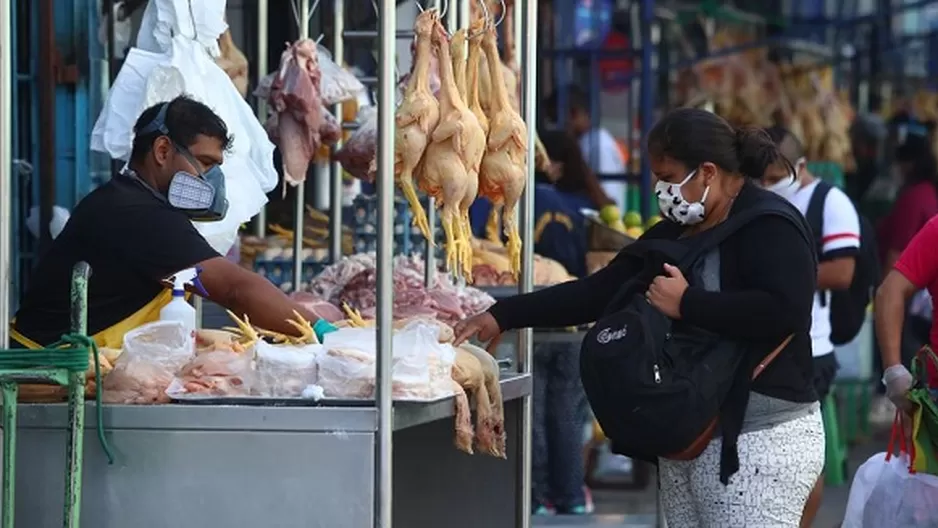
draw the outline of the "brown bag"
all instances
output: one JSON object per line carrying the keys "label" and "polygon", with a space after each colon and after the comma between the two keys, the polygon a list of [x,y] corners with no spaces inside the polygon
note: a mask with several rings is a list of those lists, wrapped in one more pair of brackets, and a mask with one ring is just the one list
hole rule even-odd
{"label": "brown bag", "polygon": [[[709,445],[718,424],[718,417],[714,417],[705,430],[687,448],[680,452],[663,457],[671,460],[686,461],[696,459],[704,450]],[[754,368],[751,376],[751,380],[755,380],[791,341],[794,335],[789,335],[770,353]]]}

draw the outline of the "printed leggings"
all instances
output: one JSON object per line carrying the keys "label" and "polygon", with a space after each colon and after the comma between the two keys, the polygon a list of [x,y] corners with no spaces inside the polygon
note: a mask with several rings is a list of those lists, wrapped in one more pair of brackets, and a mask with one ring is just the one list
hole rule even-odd
{"label": "printed leggings", "polygon": [[669,528],[798,528],[805,503],[823,468],[825,455],[824,432],[820,411],[816,410],[809,415],[777,425],[771,428],[742,434],[738,442],[740,470],[731,477],[726,487],[719,481],[721,438],[714,439],[697,459],[690,461],[659,460],[661,500]]}

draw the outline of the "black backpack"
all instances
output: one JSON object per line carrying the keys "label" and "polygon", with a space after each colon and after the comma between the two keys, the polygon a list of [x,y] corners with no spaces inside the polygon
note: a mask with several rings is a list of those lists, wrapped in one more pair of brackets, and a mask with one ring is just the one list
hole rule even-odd
{"label": "black backpack", "polygon": [[[636,277],[625,283],[607,309],[607,313],[585,334],[581,350],[580,366],[582,383],[595,416],[616,453],[643,460],[654,460],[658,457],[692,460],[705,448],[713,432],[724,401],[745,366],[756,367],[754,377],[783,349],[788,339],[758,364],[747,354],[750,344],[723,339],[716,334],[675,322],[648,303],[644,296],[647,279]],[[762,215],[780,215],[799,227],[807,244],[813,244],[802,215],[787,203],[771,200],[739,212],[717,226],[700,234],[676,240],[640,240],[622,250],[627,254],[653,263],[657,275],[661,272],[654,253],[664,253],[667,261],[674,262],[686,276],[696,261],[743,226]]]}
{"label": "black backpack", "polygon": [[[830,308],[831,340],[834,345],[841,345],[851,342],[858,334],[866,318],[866,313],[874,291],[881,279],[881,272],[874,228],[867,218],[858,214],[860,223],[860,246],[852,281],[849,289],[819,292],[819,301],[823,307],[829,300]],[[808,224],[813,234],[818,255],[822,255],[823,212],[825,199],[833,186],[820,180],[810,199],[805,215]]]}

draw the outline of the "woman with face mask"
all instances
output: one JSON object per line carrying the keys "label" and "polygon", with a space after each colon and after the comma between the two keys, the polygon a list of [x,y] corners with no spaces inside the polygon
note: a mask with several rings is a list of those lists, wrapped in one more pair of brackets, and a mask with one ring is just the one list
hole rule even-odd
{"label": "woman with face mask", "polygon": [[[659,458],[660,485],[667,521],[674,526],[799,526],[804,505],[821,471],[824,458],[824,434],[812,374],[811,315],[816,276],[815,254],[807,239],[808,227],[779,216],[760,216],[735,233],[704,257],[702,270],[687,278],[676,267],[666,264],[648,274],[643,261],[623,252],[595,275],[532,293],[502,300],[486,311],[456,325],[457,342],[473,337],[486,341],[507,330],[528,327],[559,327],[588,324],[601,317],[621,286],[634,277],[644,281],[647,301],[671,319],[744,344],[757,363],[791,335],[791,340],[742,395],[725,401],[721,415],[741,416],[741,430],[735,441],[738,469],[727,463],[734,453],[727,453],[720,438],[713,438],[699,457],[685,461]],[[770,138],[760,130],[735,130],[724,119],[700,109],[675,109],[655,125],[647,139],[647,155],[658,181],[655,188],[663,220],[644,234],[643,239],[680,239],[715,227],[728,218],[771,200],[777,207],[791,207],[782,198],[761,188],[756,182],[770,165],[787,162]],[[720,481],[723,470],[730,474],[727,485]]]}

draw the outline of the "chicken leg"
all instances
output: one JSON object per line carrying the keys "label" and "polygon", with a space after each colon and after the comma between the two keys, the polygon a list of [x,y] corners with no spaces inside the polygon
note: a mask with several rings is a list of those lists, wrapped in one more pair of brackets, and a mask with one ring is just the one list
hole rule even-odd
{"label": "chicken leg", "polygon": [[403,95],[403,99],[395,114],[395,178],[412,210],[414,223],[432,246],[433,242],[426,213],[419,201],[414,183],[414,176],[428,146],[431,132],[438,124],[440,115],[439,103],[430,90],[429,74],[432,45],[431,34],[439,23],[439,13],[433,9],[427,9],[416,18],[414,29],[416,42],[415,51],[414,69]]}
{"label": "chicken leg", "polygon": [[[472,232],[469,214],[469,209],[478,195],[479,177],[478,173],[481,163],[481,154],[476,166],[467,166],[467,187],[463,198],[459,204],[459,212],[458,223],[463,243],[460,244],[461,253],[459,257],[462,268],[462,274],[468,283],[472,283],[472,275],[473,253],[472,246],[469,242],[472,238]],[[463,101],[468,101],[467,74],[468,65],[465,52],[467,37],[467,29],[459,29],[453,35],[450,46],[451,50],[455,84],[458,92]],[[479,123],[479,129],[485,138],[485,130]],[[472,29],[478,32],[482,26],[477,24]]]}
{"label": "chicken leg", "polygon": [[480,187],[482,194],[491,200],[496,208],[502,204],[504,208],[502,219],[505,234],[508,238],[507,250],[513,276],[517,279],[520,273],[521,242],[514,216],[514,210],[524,190],[528,172],[527,161],[527,128],[522,118],[512,106],[502,76],[502,70],[497,48],[495,29],[490,27],[483,39],[482,47],[486,56],[493,92],[492,107],[489,115],[490,127],[480,180]]}
{"label": "chicken leg", "polygon": [[462,264],[462,258],[468,253],[464,246],[469,246],[470,240],[464,236],[459,213],[463,201],[474,199],[477,184],[473,185],[473,179],[477,179],[482,156],[486,147],[486,138],[475,116],[469,109],[458,91],[450,48],[450,42],[442,25],[438,23],[433,35],[433,43],[437,50],[439,60],[441,89],[439,95],[440,120],[430,137],[418,182],[421,189],[437,199],[442,209],[441,218],[447,241],[446,252],[447,265],[450,270],[461,270],[472,263]]}

